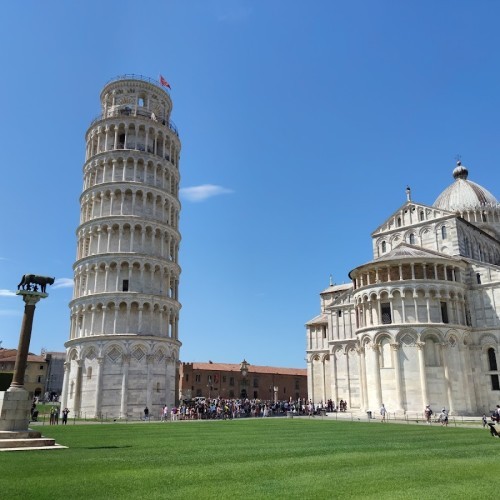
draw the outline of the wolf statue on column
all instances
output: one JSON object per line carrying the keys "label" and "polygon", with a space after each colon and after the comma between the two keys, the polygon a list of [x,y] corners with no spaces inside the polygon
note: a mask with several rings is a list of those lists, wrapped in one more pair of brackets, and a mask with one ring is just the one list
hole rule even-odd
{"label": "wolf statue on column", "polygon": [[47,284],[51,285],[55,282],[55,278],[48,277],[31,274],[25,274],[22,278],[20,283],[19,283],[17,288],[30,291],[36,291],[38,284],[42,293],[46,293],[46,288]]}

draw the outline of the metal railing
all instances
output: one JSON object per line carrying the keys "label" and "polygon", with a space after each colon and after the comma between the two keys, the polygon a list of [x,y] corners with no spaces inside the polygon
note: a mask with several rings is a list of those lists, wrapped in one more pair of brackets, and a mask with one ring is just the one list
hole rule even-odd
{"label": "metal railing", "polygon": [[114,77],[107,82],[106,82],[105,86],[118,81],[129,80],[138,80],[146,82],[151,84],[159,88],[164,91],[169,95],[170,95],[167,87],[161,85],[160,81],[151,78],[143,75],[131,74],[125,74]]}
{"label": "metal railing", "polygon": [[167,121],[165,118],[157,117],[152,112],[147,110],[144,108],[138,108],[135,113],[132,108],[128,107],[122,107],[111,110],[108,110],[106,114],[101,113],[95,118],[90,122],[89,128],[93,126],[96,123],[105,119],[110,118],[124,116],[132,116],[145,118],[168,127],[176,136],[179,136],[178,128],[173,121]]}

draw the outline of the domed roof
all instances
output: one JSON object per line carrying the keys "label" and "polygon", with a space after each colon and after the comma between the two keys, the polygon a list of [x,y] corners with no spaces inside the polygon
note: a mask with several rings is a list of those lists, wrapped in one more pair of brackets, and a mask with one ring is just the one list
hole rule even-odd
{"label": "domed roof", "polygon": [[458,161],[457,166],[452,173],[456,181],[443,191],[436,200],[433,205],[434,207],[454,212],[463,210],[480,208],[480,207],[499,204],[496,198],[487,190],[483,187],[471,181],[467,180],[469,170]]}

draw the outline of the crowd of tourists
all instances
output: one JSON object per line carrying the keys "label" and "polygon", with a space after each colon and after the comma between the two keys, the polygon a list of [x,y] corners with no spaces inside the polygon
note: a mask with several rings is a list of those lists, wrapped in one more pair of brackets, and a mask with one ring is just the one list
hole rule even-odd
{"label": "crowd of tourists", "polygon": [[[254,417],[266,417],[292,415],[313,416],[327,412],[347,411],[347,401],[341,400],[338,405],[330,399],[325,405],[322,401],[318,404],[300,398],[296,401],[292,400],[275,402],[256,399],[226,399],[220,398],[208,399],[199,397],[192,400],[184,401],[181,405],[170,408],[165,404],[160,412],[159,419],[163,421],[210,419],[228,419]],[[149,408],[145,407],[143,419],[148,421],[152,417]]]}

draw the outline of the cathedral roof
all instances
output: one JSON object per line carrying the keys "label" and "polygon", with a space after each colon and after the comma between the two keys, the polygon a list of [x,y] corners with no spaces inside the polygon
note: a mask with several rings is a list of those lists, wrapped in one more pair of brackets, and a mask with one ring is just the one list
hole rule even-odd
{"label": "cathedral roof", "polygon": [[434,259],[438,257],[444,258],[448,260],[463,260],[458,258],[432,250],[413,245],[403,242],[402,242],[389,252],[370,262],[373,263],[390,260],[396,260],[408,258],[414,259],[417,258],[430,258]]}
{"label": "cathedral roof", "polygon": [[437,258],[435,257],[454,258],[447,255],[442,254],[442,253],[420,247],[403,242],[402,242],[389,252],[370,262],[377,262],[389,260],[397,260],[403,258]]}
{"label": "cathedral roof", "polygon": [[[447,260],[462,261],[463,259],[455,257],[435,251],[416,246],[403,242],[402,242],[389,252],[384,254],[383,255],[356,268],[357,269],[364,267],[364,266],[376,264],[389,261],[395,261],[407,259],[420,259],[418,258],[431,259],[441,258]],[[352,278],[351,274],[355,269],[348,274]]]}
{"label": "cathedral roof", "polygon": [[440,194],[434,203],[434,207],[454,212],[470,209],[475,209],[486,206],[497,205],[498,201],[490,192],[483,187],[467,179],[468,175],[468,169],[459,162],[453,172],[454,182]]}
{"label": "cathedral roof", "polygon": [[327,315],[325,314],[320,314],[306,323],[306,326],[313,325],[321,324],[325,324],[328,322]]}
{"label": "cathedral roof", "polygon": [[352,283],[346,283],[348,284],[335,285],[331,285],[326,289],[319,293],[321,294],[325,294],[339,292],[347,290],[353,287]]}

